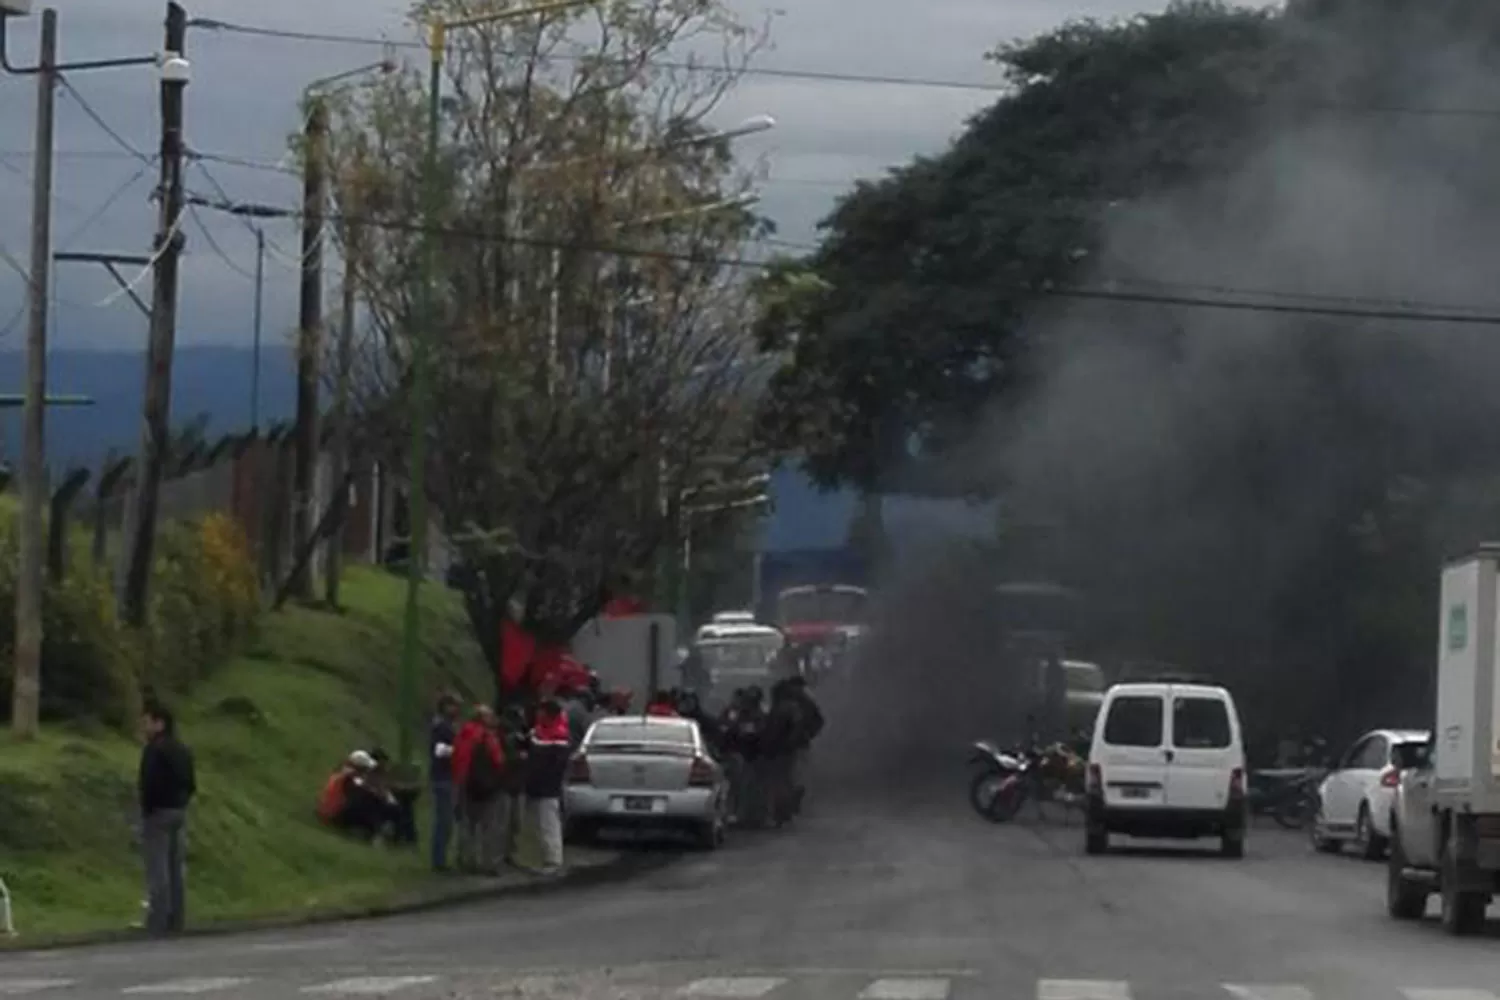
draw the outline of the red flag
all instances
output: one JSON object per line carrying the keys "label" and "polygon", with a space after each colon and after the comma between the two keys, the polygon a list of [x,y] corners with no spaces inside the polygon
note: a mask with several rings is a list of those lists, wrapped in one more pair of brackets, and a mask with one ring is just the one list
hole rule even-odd
{"label": "red flag", "polygon": [[618,597],[608,602],[603,609],[602,616],[606,618],[614,618],[627,617],[644,613],[646,609],[644,603],[638,599],[631,597]]}
{"label": "red flag", "polygon": [[499,670],[502,690],[514,690],[526,681],[532,661],[536,654],[535,637],[507,618],[501,622],[500,651],[501,664]]}

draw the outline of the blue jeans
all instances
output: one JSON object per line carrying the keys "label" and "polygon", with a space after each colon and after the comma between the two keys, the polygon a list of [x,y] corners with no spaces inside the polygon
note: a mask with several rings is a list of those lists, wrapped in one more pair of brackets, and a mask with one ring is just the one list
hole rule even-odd
{"label": "blue jeans", "polygon": [[453,785],[447,781],[432,784],[433,822],[431,841],[431,864],[434,869],[442,869],[447,867],[449,844],[452,838],[455,816],[455,802]]}

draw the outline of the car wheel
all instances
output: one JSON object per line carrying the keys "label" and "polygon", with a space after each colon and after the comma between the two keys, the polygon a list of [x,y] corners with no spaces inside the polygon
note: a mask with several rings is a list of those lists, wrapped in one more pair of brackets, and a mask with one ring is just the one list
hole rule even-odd
{"label": "car wheel", "polygon": [[1086,824],[1086,835],[1085,850],[1086,854],[1095,856],[1107,853],[1109,837],[1108,831],[1105,827]]}
{"label": "car wheel", "polygon": [[1392,918],[1400,920],[1417,920],[1424,916],[1428,894],[1425,887],[1405,876],[1406,861],[1394,820],[1391,825],[1392,834],[1391,847],[1387,862],[1387,912]]}
{"label": "car wheel", "polygon": [[695,839],[696,846],[700,849],[706,851],[714,851],[723,845],[725,838],[725,825],[721,819],[716,818],[702,824],[698,830]]}
{"label": "car wheel", "polygon": [[1226,858],[1239,859],[1244,857],[1245,847],[1245,833],[1242,829],[1238,831],[1226,831],[1221,837],[1221,855]]}
{"label": "car wheel", "polygon": [[1362,804],[1357,817],[1355,839],[1359,855],[1362,859],[1372,861],[1379,860],[1384,857],[1389,843],[1374,830],[1367,804]]}
{"label": "car wheel", "polygon": [[1323,831],[1325,824],[1321,803],[1317,808],[1308,827],[1310,840],[1313,847],[1318,853],[1335,854],[1340,852],[1342,846],[1340,841],[1326,836]]}

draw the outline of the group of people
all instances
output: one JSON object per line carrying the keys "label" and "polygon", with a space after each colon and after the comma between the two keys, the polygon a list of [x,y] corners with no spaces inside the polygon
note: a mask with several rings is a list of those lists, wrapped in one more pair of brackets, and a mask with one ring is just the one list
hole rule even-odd
{"label": "group of people", "polygon": [[434,808],[431,860],[434,871],[448,870],[450,843],[457,832],[457,868],[466,873],[497,874],[505,864],[519,866],[517,851],[523,826],[530,819],[534,824],[542,855],[540,872],[555,875],[563,866],[561,797],[572,748],[582,737],[572,692],[545,695],[530,707],[514,703],[500,712],[486,704],[475,705],[464,722],[461,702],[449,694],[440,698],[429,734],[429,776]]}
{"label": "group of people", "polygon": [[756,685],[734,690],[722,712],[716,715],[705,710],[697,694],[691,691],[670,691],[660,694],[646,707],[647,715],[678,715],[696,721],[716,758],[723,763],[729,776],[735,825],[746,827],[783,826],[801,811],[806,792],[804,774],[809,748],[824,727],[824,716],[809,691],[806,679],[799,674],[781,679],[772,686],[768,703],[764,690]]}

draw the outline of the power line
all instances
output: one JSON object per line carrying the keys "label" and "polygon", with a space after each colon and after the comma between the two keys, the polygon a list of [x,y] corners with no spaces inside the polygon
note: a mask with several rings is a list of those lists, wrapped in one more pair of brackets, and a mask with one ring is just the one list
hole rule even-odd
{"label": "power line", "polygon": [[1072,299],[1178,306],[1235,311],[1413,322],[1500,326],[1500,314],[1490,313],[1392,309],[1250,301],[1246,299],[1213,298],[1200,296],[1138,293],[1086,288],[1061,288],[1048,292],[1051,296]]}
{"label": "power line", "polygon": [[72,84],[67,77],[59,74],[57,79],[61,87],[96,125],[119,146],[133,158],[140,162],[150,162],[150,157],[136,147],[109,124],[104,118],[82,95]]}
{"label": "power line", "polygon": [[1107,290],[1119,285],[1132,285],[1170,295],[1204,293],[1227,296],[1276,299],[1319,304],[1337,304],[1355,307],[1397,309],[1419,312],[1439,312],[1464,311],[1483,313],[1496,311],[1500,306],[1495,304],[1464,306],[1420,300],[1309,292],[1208,283],[1175,281],[1170,282],[1138,277],[1119,277],[1110,275],[1098,279]]}
{"label": "power line", "polygon": [[[653,59],[646,64],[653,68],[680,71],[846,83],[901,86],[985,92],[999,94],[1012,89],[1008,84],[901,75],[845,73],[794,68],[752,67],[726,69],[683,60]],[[189,22],[190,27],[243,35],[294,41],[338,44],[395,49],[425,49],[422,43],[348,34],[307,32],[230,22],[217,19],[197,18]],[[598,63],[595,57],[554,53],[547,56],[548,61]],[[621,65],[637,65],[637,60],[621,59],[611,61]]]}

